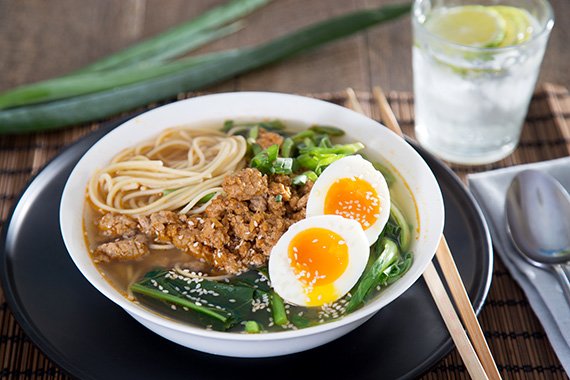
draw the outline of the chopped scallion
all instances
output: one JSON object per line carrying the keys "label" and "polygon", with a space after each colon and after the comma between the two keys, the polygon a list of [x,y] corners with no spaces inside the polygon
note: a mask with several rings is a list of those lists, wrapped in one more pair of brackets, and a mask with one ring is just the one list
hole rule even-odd
{"label": "chopped scallion", "polygon": [[261,332],[261,330],[260,326],[256,321],[252,320],[245,322],[245,331],[248,333],[257,333]]}
{"label": "chopped scallion", "polygon": [[276,292],[271,292],[271,308],[272,310],[274,323],[281,326],[289,323],[286,312],[283,300]]}

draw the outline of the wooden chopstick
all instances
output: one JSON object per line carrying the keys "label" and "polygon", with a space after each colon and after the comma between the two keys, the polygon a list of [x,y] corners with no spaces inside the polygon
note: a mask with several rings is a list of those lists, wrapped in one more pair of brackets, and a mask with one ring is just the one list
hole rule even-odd
{"label": "wooden chopstick", "polygon": [[[490,379],[500,379],[501,377],[477,318],[454,260],[444,235],[442,235],[436,252],[436,256],[465,326],[472,341],[474,348],[478,355],[487,374]],[[403,134],[384,94],[382,90],[379,86],[375,86],[373,90],[373,96],[380,109],[382,121],[391,129],[403,137]]]}
{"label": "wooden chopstick", "polygon": [[[469,339],[440,278],[432,263],[429,264],[423,275],[425,281],[456,346],[472,378],[477,379],[497,379],[501,378],[468,297],[444,237],[442,236],[436,255],[455,301],[458,307],[473,343]],[[380,87],[376,86],[373,90],[373,96],[380,109],[382,121],[393,131],[403,137],[403,134],[385,96]],[[350,103],[350,107],[357,112],[362,112],[362,108],[353,89],[349,88],[346,90]]]}
{"label": "wooden chopstick", "polygon": [[422,275],[427,285],[446,326],[469,373],[473,379],[490,379],[485,370],[474,348],[465,331],[441,280],[432,262],[431,261]]}

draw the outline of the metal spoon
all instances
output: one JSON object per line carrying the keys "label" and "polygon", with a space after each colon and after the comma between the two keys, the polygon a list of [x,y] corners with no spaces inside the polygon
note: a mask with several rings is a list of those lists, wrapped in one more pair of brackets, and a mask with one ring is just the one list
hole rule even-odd
{"label": "metal spoon", "polygon": [[514,245],[522,256],[531,264],[537,267],[552,271],[558,279],[568,303],[570,304],[570,281],[564,270],[564,264],[570,263],[570,196],[558,181],[548,174],[535,170],[525,170],[516,175],[507,191],[506,209],[507,230]]}

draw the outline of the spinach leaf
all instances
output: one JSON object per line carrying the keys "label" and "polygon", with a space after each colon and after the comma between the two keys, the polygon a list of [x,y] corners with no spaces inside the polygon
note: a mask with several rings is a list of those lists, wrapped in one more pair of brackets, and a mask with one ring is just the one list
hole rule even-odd
{"label": "spinach leaf", "polygon": [[159,306],[160,302],[165,310],[175,310],[180,313],[193,314],[188,317],[195,322],[207,326],[212,326],[221,330],[228,329],[245,319],[250,311],[255,289],[252,287],[229,283],[199,279],[191,279],[178,275],[172,271],[158,270],[147,273],[143,279],[131,285],[130,289],[133,293],[145,296],[156,301],[152,304]]}

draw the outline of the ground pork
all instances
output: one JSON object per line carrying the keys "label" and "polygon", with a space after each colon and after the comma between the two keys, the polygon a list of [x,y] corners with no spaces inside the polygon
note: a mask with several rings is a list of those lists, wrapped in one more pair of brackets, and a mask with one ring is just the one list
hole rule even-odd
{"label": "ground pork", "polygon": [[136,259],[137,259],[149,253],[149,249],[147,243],[147,238],[144,234],[140,234],[130,237],[116,240],[99,245],[94,252],[94,262],[126,261]]}
{"label": "ground pork", "polygon": [[[137,230],[151,241],[170,244],[207,263],[217,270],[233,274],[242,272],[251,268],[266,265],[271,249],[291,224],[305,217],[305,207],[312,183],[302,186],[292,186],[290,176],[280,175],[267,176],[255,169],[246,168],[226,177],[222,183],[223,193],[212,201],[203,214],[195,215],[183,215],[170,211],[160,211],[147,216],[140,216],[135,219],[127,217],[137,225]],[[96,248],[110,259],[123,259],[117,252],[107,253],[110,247]],[[126,243],[114,242],[113,248],[126,247]],[[136,258],[142,247],[130,245],[137,250]]]}
{"label": "ground pork", "polygon": [[105,213],[97,222],[97,227],[102,235],[108,237],[112,238],[116,238],[122,236],[131,236],[135,234],[137,230],[137,222],[132,218],[126,215],[119,214],[115,213]]}
{"label": "ground pork", "polygon": [[260,145],[264,149],[268,148],[268,147],[273,145],[277,145],[281,146],[284,139],[282,136],[276,133],[268,131],[260,127],[258,137],[255,142]]}
{"label": "ground pork", "polygon": [[267,193],[268,189],[268,181],[266,176],[256,169],[250,168],[245,168],[232,175],[226,176],[223,181],[222,187],[227,198],[235,199],[239,201],[247,201],[257,196],[261,196]]}

